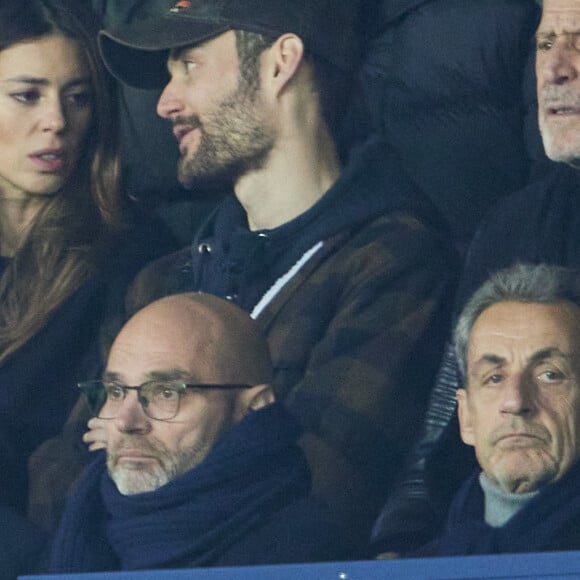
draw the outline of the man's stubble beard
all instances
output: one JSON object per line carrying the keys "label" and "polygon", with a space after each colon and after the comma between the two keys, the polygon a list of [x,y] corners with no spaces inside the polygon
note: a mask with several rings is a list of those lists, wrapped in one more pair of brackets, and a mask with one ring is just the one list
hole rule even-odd
{"label": "man's stubble beard", "polygon": [[[203,460],[213,445],[213,441],[209,441],[204,438],[189,447],[173,454],[162,444],[158,442],[154,445],[149,442],[139,445],[132,444],[128,447],[141,449],[157,460],[152,463],[148,462],[141,465],[137,462],[132,466],[122,465],[116,465],[112,456],[108,455],[107,460],[107,465],[110,477],[115,483],[117,488],[122,495],[132,495],[154,491],[195,467]],[[123,448],[122,444],[116,448]]]}
{"label": "man's stubble beard", "polygon": [[189,125],[200,130],[201,134],[199,146],[192,156],[181,156],[178,165],[178,179],[186,188],[192,188],[198,185],[222,185],[233,186],[239,177],[251,171],[260,169],[264,166],[274,145],[274,130],[266,124],[265,116],[260,109],[259,90],[250,86],[246,80],[240,77],[237,88],[216,106],[215,110],[205,115],[203,122],[198,115],[176,119],[175,123]]}

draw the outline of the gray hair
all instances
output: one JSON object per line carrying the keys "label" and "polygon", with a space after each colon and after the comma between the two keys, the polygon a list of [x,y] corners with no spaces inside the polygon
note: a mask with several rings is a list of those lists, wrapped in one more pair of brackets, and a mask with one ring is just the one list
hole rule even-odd
{"label": "gray hair", "polygon": [[499,302],[510,302],[552,304],[568,300],[580,308],[580,274],[575,270],[554,265],[544,264],[535,265],[529,264],[517,264],[509,268],[496,272],[476,291],[463,309],[456,324],[453,340],[455,352],[461,374],[465,382],[467,375],[467,355],[470,337],[474,325],[478,317],[488,308]]}

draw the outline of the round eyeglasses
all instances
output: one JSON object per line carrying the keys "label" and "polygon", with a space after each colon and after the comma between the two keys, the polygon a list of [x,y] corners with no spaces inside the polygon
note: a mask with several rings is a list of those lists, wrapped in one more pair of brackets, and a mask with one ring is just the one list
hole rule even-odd
{"label": "round eyeglasses", "polygon": [[211,389],[230,390],[251,388],[255,385],[233,383],[229,384],[195,384],[176,381],[166,381],[156,380],[148,381],[138,386],[129,386],[109,381],[94,380],[79,383],[78,386],[85,395],[91,415],[103,419],[113,419],[117,417],[123,403],[127,396],[128,391],[133,390],[137,392],[138,400],[144,412],[149,418],[157,420],[171,420],[178,414],[181,400],[187,389],[207,390]]}

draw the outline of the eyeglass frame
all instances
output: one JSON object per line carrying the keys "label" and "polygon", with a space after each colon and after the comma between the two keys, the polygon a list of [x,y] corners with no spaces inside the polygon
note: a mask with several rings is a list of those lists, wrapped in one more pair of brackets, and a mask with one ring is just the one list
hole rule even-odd
{"label": "eyeglass frame", "polygon": [[[167,381],[153,379],[136,386],[124,385],[112,382],[110,383],[122,389],[124,394],[123,401],[126,399],[127,391],[137,391],[137,399],[143,411],[148,418],[157,421],[169,421],[175,418],[179,414],[181,400],[186,389],[192,389],[209,390],[213,389],[224,390],[247,389],[253,388],[255,385],[244,383],[187,383],[179,380]],[[143,399],[148,400],[140,396],[140,392],[143,387],[151,383],[163,383],[165,382],[173,388],[177,385],[183,388],[179,392],[179,398],[175,414],[170,417],[164,418],[160,418],[152,417],[148,412],[147,408],[143,403]],[[94,405],[91,404],[88,390],[93,386],[100,385],[101,389],[105,391],[104,386],[106,381],[96,379],[77,383],[77,387],[81,390],[87,401],[90,413],[94,417],[106,420],[114,420],[118,415],[111,417],[99,417],[100,412],[106,404],[108,398],[106,395],[98,411],[94,411]]]}

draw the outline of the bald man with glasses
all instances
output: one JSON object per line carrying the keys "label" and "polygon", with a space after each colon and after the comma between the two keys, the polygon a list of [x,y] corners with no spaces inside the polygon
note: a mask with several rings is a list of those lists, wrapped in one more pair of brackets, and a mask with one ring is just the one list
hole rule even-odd
{"label": "bald man with glasses", "polygon": [[103,437],[98,445],[106,447],[85,471],[65,509],[52,552],[50,572],[76,572],[287,563],[344,559],[353,556],[341,541],[342,533],[326,506],[310,496],[310,475],[305,458],[296,441],[301,431],[274,399],[270,385],[272,370],[267,344],[248,314],[227,301],[205,294],[180,294],[161,299],[143,309],[127,322],[112,345],[103,379],[79,384],[95,417],[93,424]]}

